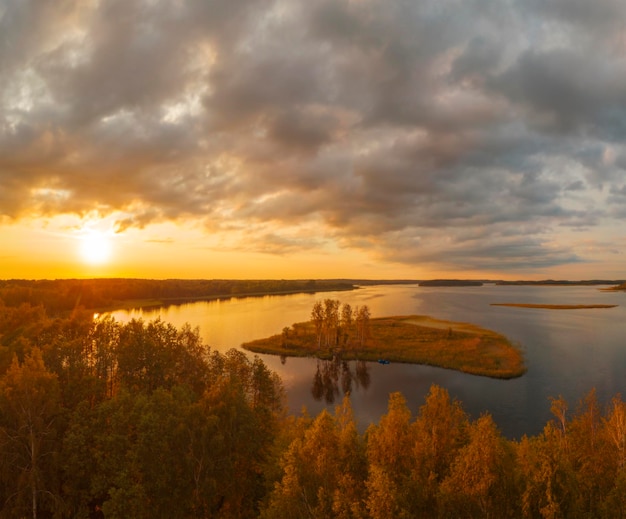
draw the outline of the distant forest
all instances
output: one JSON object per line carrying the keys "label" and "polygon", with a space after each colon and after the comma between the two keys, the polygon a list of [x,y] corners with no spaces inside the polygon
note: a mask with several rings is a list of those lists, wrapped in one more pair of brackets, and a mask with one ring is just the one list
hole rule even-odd
{"label": "distant forest", "polygon": [[104,279],[19,280],[0,280],[0,297],[7,306],[16,306],[25,303],[44,306],[49,314],[55,314],[81,307],[88,309],[103,309],[114,308],[130,301],[140,304],[170,304],[194,300],[212,299],[220,297],[235,297],[239,296],[346,290],[351,290],[355,288],[353,283],[341,280],[194,280],[173,279],[163,280],[110,278]]}
{"label": "distant forest", "polygon": [[605,285],[626,285],[624,280],[607,280],[598,279],[594,280],[582,280],[578,281],[560,280],[551,280],[529,281],[497,281],[496,284],[501,285],[521,285],[544,286],[582,286]]}
{"label": "distant forest", "polygon": [[483,281],[469,280],[445,279],[437,279],[435,280],[423,281],[419,283],[419,286],[426,287],[446,287],[469,286],[483,286]]}
{"label": "distant forest", "polygon": [[433,279],[435,280],[420,281],[419,286],[429,287],[480,286],[486,283],[492,283],[498,285],[547,286],[582,286],[605,285],[621,285],[622,289],[626,288],[626,283],[622,280],[583,280],[579,281],[561,280],[545,280],[535,281],[521,280],[515,281],[493,280],[470,280],[448,279]]}
{"label": "distant forest", "polygon": [[[317,279],[305,280],[253,280],[201,279],[196,280],[176,279],[158,280],[142,279],[104,278],[97,279],[21,280],[0,280],[0,297],[7,306],[18,306],[24,303],[43,306],[49,315],[57,315],[79,308],[102,311],[131,306],[155,306],[221,298],[297,293],[312,293],[330,291],[353,290],[359,286],[397,284],[418,284],[422,286],[479,286],[483,283],[530,285],[585,285],[608,284],[618,285],[624,281],[593,280],[589,281],[514,281],[460,280],[432,280],[428,281],[408,280]],[[625,283],[621,289],[626,289]]]}
{"label": "distant forest", "polygon": [[600,406],[593,391],[573,409],[560,397],[552,401],[553,418],[539,435],[518,440],[505,439],[489,414],[473,419],[441,387],[433,386],[418,414],[413,416],[400,393],[390,395],[387,414],[361,434],[357,428],[348,397],[332,412],[324,411],[316,416],[289,416],[281,380],[260,360],[233,349],[225,354],[211,351],[192,326],[177,328],[162,321],[120,323],[77,308],[68,313],[49,314],[38,296],[14,305],[0,297],[0,518],[225,518],[318,518],[365,519],[410,518],[626,518],[626,405],[618,396],[605,408]]}

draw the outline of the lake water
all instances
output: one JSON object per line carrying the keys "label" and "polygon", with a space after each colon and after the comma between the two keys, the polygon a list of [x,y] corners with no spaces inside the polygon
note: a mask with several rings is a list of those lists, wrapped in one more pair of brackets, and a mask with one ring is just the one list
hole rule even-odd
{"label": "lake water", "polygon": [[[280,333],[284,327],[309,319],[314,301],[332,298],[353,306],[367,304],[374,316],[420,314],[442,319],[473,323],[502,333],[521,346],[529,372],[520,378],[512,380],[495,380],[427,366],[351,362],[337,366],[311,359],[282,358],[260,354],[266,364],[280,375],[286,388],[289,410],[298,413],[304,405],[312,416],[340,402],[345,389],[350,389],[352,403],[361,431],[385,413],[389,394],[396,391],[402,392],[413,412],[417,412],[432,384],[441,385],[463,404],[463,408],[475,419],[486,411],[491,413],[503,433],[510,438],[538,434],[550,418],[550,397],[564,396],[571,410],[594,387],[601,403],[608,403],[614,395],[620,393],[626,398],[626,292],[603,292],[596,287],[549,287],[484,285],[480,287],[419,287],[415,285],[367,286],[355,291],[258,297],[194,303],[153,309],[112,312],[114,318],[124,322],[136,316],[148,320],[159,317],[177,326],[187,323],[200,328],[201,336],[212,349],[224,352],[247,341]],[[562,310],[533,309],[491,306],[490,303],[515,303],[568,304],[616,304],[621,306],[609,309]]]}

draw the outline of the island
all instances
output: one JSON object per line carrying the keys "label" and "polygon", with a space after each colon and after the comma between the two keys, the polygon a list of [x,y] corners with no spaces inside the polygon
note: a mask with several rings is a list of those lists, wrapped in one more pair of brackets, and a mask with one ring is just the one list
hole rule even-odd
{"label": "island", "polygon": [[570,280],[557,280],[547,279],[549,280],[532,281],[528,280],[508,281],[500,280],[495,282],[496,285],[533,286],[584,286],[607,285],[618,285],[624,283],[624,280],[609,280],[603,279],[581,280],[576,281]]}
{"label": "island", "polygon": [[490,306],[501,306],[525,308],[542,309],[572,310],[581,309],[605,309],[618,307],[618,305],[600,304],[591,304],[587,305],[581,304],[572,305],[566,304],[541,304],[519,303],[491,303]]}
{"label": "island", "polygon": [[395,362],[428,365],[451,369],[475,375],[504,379],[516,378],[524,374],[526,369],[521,351],[504,336],[493,331],[467,323],[447,321],[419,315],[377,317],[369,320],[367,334],[350,334],[340,329],[332,337],[331,341],[322,342],[314,321],[297,323],[284,329],[284,333],[245,343],[241,346],[251,352],[284,356],[311,357],[330,359],[340,355],[342,360],[374,361],[383,364]]}

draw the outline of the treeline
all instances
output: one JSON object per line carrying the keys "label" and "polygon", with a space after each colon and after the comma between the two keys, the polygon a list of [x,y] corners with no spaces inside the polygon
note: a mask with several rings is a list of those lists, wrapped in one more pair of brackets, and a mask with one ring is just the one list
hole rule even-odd
{"label": "treeline", "polygon": [[222,296],[253,295],[341,290],[352,290],[354,285],[342,281],[324,280],[182,280],[175,279],[163,280],[137,279],[64,279],[62,280],[0,280],[0,297],[7,306],[17,306],[21,304],[40,305],[44,306],[49,314],[58,314],[80,307],[91,309],[112,307],[126,301],[150,300],[170,303]]}
{"label": "treeline", "polygon": [[432,280],[423,281],[419,282],[419,286],[424,287],[452,287],[475,286],[482,286],[484,282],[476,280],[470,280],[448,279],[436,279]]}
{"label": "treeline", "polygon": [[582,280],[578,281],[564,280],[551,280],[529,281],[519,280],[521,281],[503,281],[503,280],[495,282],[496,285],[518,285],[522,286],[526,285],[535,286],[582,286],[605,285],[614,285],[625,284],[624,280],[605,280],[598,279],[594,280]]}
{"label": "treeline", "polygon": [[562,398],[552,401],[553,419],[538,436],[515,441],[505,439],[488,413],[472,421],[443,388],[433,386],[417,416],[413,417],[400,393],[390,395],[388,413],[361,435],[357,430],[348,398],[331,414],[325,410],[313,420],[304,418],[297,434],[280,461],[282,476],[275,485],[261,514],[262,518],[325,517],[384,519],[389,518],[615,518],[626,517],[626,404],[616,397],[603,413],[592,391],[569,419],[566,404]]}
{"label": "treeline", "polygon": [[285,429],[284,395],[280,379],[257,358],[252,360],[234,349],[225,354],[209,351],[195,330],[188,326],[178,329],[159,320],[147,323],[137,319],[123,325],[109,318],[93,320],[90,314],[78,312],[66,318],[48,318],[41,307],[0,305],[0,518],[84,518],[93,517],[134,518],[211,517],[242,518],[259,516],[259,507],[274,477],[278,447]]}
{"label": "treeline", "polygon": [[347,397],[333,413],[324,411],[316,417],[288,417],[285,412],[282,382],[257,358],[251,359],[235,349],[225,354],[211,352],[189,325],[179,329],[161,321],[119,323],[109,318],[93,320],[90,314],[78,312],[66,317],[48,317],[42,307],[0,305],[0,517],[64,518],[103,517],[110,518],[321,518],[368,519],[427,517],[432,518],[551,518],[626,517],[626,405],[618,396],[604,409],[592,392],[571,412],[563,398],[552,400],[553,418],[539,435],[515,441],[504,438],[489,414],[472,420],[442,387],[433,386],[418,414],[413,416],[400,393],[390,395],[388,413],[362,433],[358,429]]}

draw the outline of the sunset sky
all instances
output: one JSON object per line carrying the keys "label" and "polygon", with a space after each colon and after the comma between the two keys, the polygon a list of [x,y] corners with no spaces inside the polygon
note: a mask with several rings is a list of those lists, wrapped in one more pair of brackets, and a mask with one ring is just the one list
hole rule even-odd
{"label": "sunset sky", "polygon": [[429,278],[440,277],[530,279],[626,278],[626,3],[622,0],[167,0],[0,0],[0,279],[117,276],[168,278]]}

